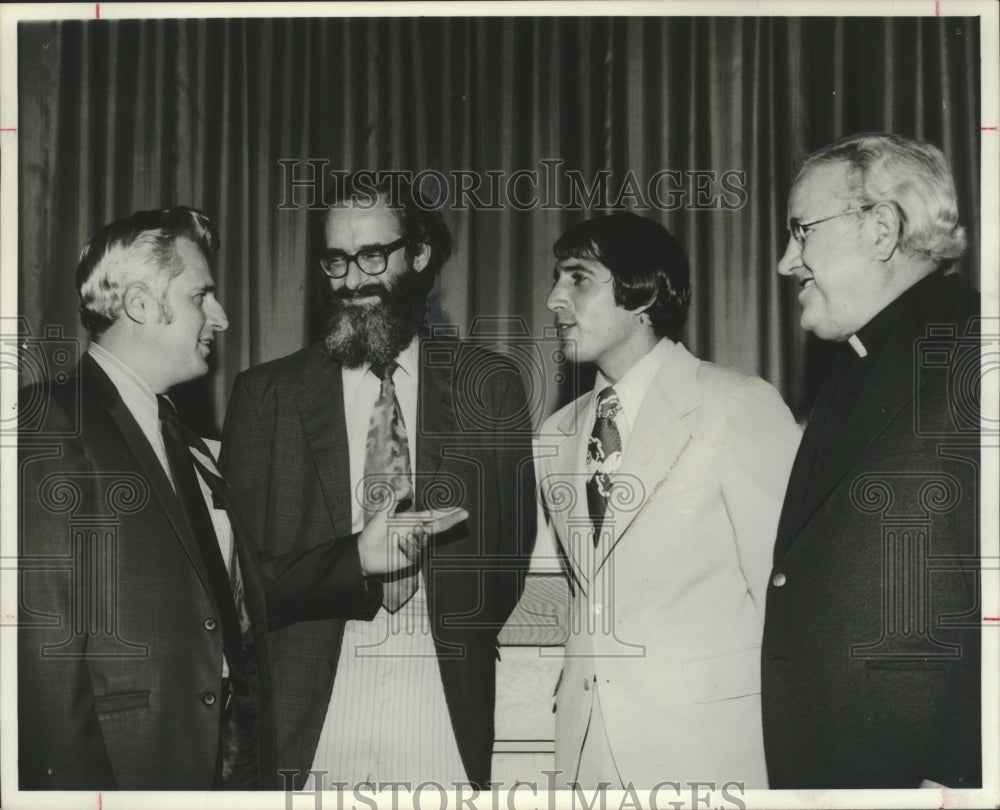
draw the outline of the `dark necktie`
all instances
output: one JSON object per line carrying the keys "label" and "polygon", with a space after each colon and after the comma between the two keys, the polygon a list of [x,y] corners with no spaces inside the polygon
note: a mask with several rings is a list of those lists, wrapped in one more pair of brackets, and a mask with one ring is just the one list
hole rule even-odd
{"label": "dark necktie", "polygon": [[609,386],[602,390],[598,396],[595,424],[588,443],[586,465],[588,477],[586,489],[590,517],[595,529],[594,544],[598,545],[601,528],[603,524],[614,476],[620,465],[622,448],[620,435],[614,421],[621,409],[621,403],[613,387]]}
{"label": "dark necktie", "polygon": [[[371,366],[371,372],[381,379],[380,393],[373,407],[366,441],[364,503],[366,522],[371,518],[380,502],[379,492],[381,488],[401,489],[411,485],[411,473],[407,435],[392,376],[398,366],[394,362],[382,367]],[[391,613],[398,611],[416,592],[418,575],[414,572],[387,576],[383,584],[383,605]]]}
{"label": "dark necktie", "polygon": [[[210,458],[208,449],[201,440],[181,423],[170,400],[161,395],[157,397],[164,446],[176,494],[196,542],[219,613],[225,653],[231,673],[223,683],[221,692],[222,703],[217,786],[226,789],[246,789],[258,787],[260,783],[258,760],[256,703],[248,654],[244,647],[244,629],[249,630],[249,620],[242,598],[238,606],[233,594],[242,595],[242,585],[234,586],[226,567],[190,451],[191,445]],[[214,483],[206,476],[210,486]]]}

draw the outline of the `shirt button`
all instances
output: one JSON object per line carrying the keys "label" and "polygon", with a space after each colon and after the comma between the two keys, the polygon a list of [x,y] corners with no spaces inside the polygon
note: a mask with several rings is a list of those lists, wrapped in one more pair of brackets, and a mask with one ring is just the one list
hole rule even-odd
{"label": "shirt button", "polygon": [[206,692],[202,694],[202,702],[207,706],[211,706],[215,704],[216,700],[216,695],[212,692]]}
{"label": "shirt button", "polygon": [[782,572],[776,572],[772,579],[772,584],[776,587],[782,587],[786,583],[787,579],[786,575]]}
{"label": "shirt button", "polygon": [[203,625],[205,630],[210,631],[214,630],[217,626],[216,621],[213,617],[207,617],[204,621]]}

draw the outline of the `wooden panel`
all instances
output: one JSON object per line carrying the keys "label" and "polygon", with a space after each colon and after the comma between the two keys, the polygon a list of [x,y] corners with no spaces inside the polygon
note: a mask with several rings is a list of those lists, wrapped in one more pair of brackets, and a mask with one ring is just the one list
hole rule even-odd
{"label": "wooden panel", "polygon": [[501,649],[497,672],[496,739],[494,748],[492,780],[509,787],[518,782],[534,782],[541,788],[548,783],[543,771],[554,768],[554,693],[563,664],[563,646],[568,632],[569,594],[565,578],[561,573],[540,572],[527,575],[523,597],[500,635]]}
{"label": "wooden panel", "polygon": [[[530,740],[552,740],[554,735],[553,696],[563,662],[561,650],[552,648],[519,647],[502,649],[497,672],[496,735],[498,746],[501,741]],[[513,750],[507,745],[506,750]]]}
{"label": "wooden panel", "polygon": [[[554,767],[554,756],[551,752],[545,753],[509,753],[495,752],[493,756],[491,780],[505,790],[509,790],[515,785],[521,783],[534,783],[539,790],[544,790],[549,783],[544,771],[552,771]],[[526,789],[522,789],[530,796],[531,792]]]}
{"label": "wooden panel", "polygon": [[555,716],[553,712],[553,695],[562,666],[562,649],[553,647],[508,647],[502,649],[497,675],[496,738],[494,749],[492,780],[508,786],[525,781],[546,784],[543,770],[551,770],[553,766]]}
{"label": "wooden panel", "polygon": [[500,646],[547,646],[564,645],[568,635],[569,591],[565,577],[560,573],[531,573],[526,576],[525,588],[521,599],[499,636]]}

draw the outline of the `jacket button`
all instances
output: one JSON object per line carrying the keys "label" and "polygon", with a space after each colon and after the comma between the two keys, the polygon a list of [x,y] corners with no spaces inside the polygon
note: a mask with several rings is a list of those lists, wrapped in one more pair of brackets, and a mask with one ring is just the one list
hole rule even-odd
{"label": "jacket button", "polygon": [[774,574],[772,580],[772,584],[776,587],[782,587],[786,583],[787,579],[786,575],[782,572],[778,572]]}
{"label": "jacket button", "polygon": [[212,617],[207,617],[203,623],[204,629],[208,631],[212,631],[217,627],[216,620]]}
{"label": "jacket button", "polygon": [[202,694],[202,702],[207,706],[211,706],[215,704],[216,700],[216,695],[212,692],[206,692]]}
{"label": "jacket button", "polygon": [[590,689],[590,680],[588,679],[584,679],[583,686],[583,687],[585,691],[589,691]]}

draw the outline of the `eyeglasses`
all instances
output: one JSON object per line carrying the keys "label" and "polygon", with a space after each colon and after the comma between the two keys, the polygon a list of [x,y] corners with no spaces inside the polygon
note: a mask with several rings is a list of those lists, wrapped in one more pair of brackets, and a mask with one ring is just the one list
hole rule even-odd
{"label": "eyeglasses", "polygon": [[807,231],[819,224],[838,218],[852,214],[866,212],[875,206],[873,204],[850,209],[830,216],[803,223],[796,218],[791,219],[789,223],[789,230],[792,236],[800,247],[804,246],[805,239],[807,235]]}
{"label": "eyeglasses", "polygon": [[374,245],[366,247],[354,255],[350,255],[340,250],[330,250],[320,257],[320,264],[323,271],[328,277],[335,279],[344,278],[347,274],[350,263],[355,262],[362,272],[370,276],[378,276],[386,271],[388,256],[405,245],[407,241],[406,236],[386,245]]}

